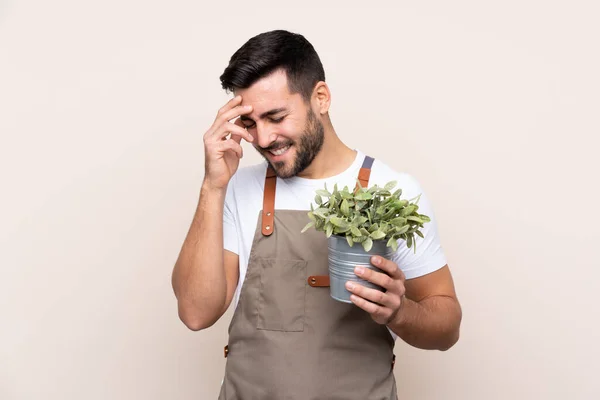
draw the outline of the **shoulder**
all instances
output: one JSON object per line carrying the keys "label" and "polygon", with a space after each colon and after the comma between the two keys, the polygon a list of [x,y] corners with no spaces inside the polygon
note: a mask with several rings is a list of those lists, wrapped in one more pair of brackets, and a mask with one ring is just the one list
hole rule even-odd
{"label": "shoulder", "polygon": [[383,161],[376,158],[373,164],[369,182],[369,186],[376,185],[383,186],[387,183],[393,181],[397,182],[396,188],[401,188],[403,193],[403,197],[411,198],[417,196],[422,193],[423,190],[420,183],[415,176],[407,172],[398,171],[391,167]]}
{"label": "shoulder", "polygon": [[226,207],[232,209],[236,208],[240,205],[247,205],[251,204],[251,200],[255,198],[262,198],[262,194],[264,187],[265,174],[267,167],[266,162],[257,164],[241,168],[240,167],[232,177],[228,185],[225,202]]}

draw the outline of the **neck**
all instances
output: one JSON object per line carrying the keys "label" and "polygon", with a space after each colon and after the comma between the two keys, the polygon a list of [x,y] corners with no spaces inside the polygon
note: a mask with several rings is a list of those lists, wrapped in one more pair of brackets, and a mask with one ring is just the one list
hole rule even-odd
{"label": "neck", "polygon": [[324,129],[324,140],[323,145],[320,151],[307,168],[297,176],[309,179],[322,179],[331,177],[341,173],[351,166],[355,159],[357,152],[348,147],[340,140],[328,118],[323,121]]}

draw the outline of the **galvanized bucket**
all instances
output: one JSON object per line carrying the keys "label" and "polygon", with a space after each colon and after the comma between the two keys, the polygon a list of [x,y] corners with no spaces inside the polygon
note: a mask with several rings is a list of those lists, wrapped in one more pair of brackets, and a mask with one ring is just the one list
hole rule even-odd
{"label": "galvanized bucket", "polygon": [[344,236],[331,235],[328,241],[328,252],[330,283],[330,294],[333,299],[347,303],[351,303],[350,297],[351,293],[345,288],[346,281],[354,281],[364,286],[378,290],[383,291],[381,287],[359,278],[354,272],[355,267],[360,266],[380,272],[382,271],[371,264],[370,258],[375,255],[379,255],[385,258],[390,259],[393,253],[392,249],[386,246],[387,241],[381,240],[374,240],[373,245],[370,251],[366,252],[360,243],[355,243],[351,248]]}

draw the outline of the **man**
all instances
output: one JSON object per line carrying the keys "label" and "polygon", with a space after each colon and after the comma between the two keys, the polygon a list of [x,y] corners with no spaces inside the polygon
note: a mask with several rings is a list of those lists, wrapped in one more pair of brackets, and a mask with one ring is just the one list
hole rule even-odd
{"label": "man", "polygon": [[[234,300],[235,312],[230,325],[225,376],[219,399],[396,399],[396,387],[393,372],[393,345],[397,336],[417,348],[447,350],[458,341],[461,310],[439,240],[433,210],[417,181],[409,175],[395,172],[379,160],[373,161],[359,150],[350,149],[337,136],[328,114],[331,96],[320,59],[312,46],[303,36],[285,31],[271,31],[252,38],[233,55],[221,78],[222,87],[236,96],[220,109],[213,124],[205,134],[205,175],[196,212],[173,272],[173,284],[181,320],[192,330],[205,329],[215,323]],[[359,267],[354,272],[362,278],[384,287],[386,292],[378,292],[358,284],[346,286],[352,294],[352,305],[336,301],[329,296],[327,277],[327,241],[323,233],[312,230],[300,233],[307,220],[306,212],[315,194],[324,184],[353,187],[361,167],[371,170],[369,186],[396,180],[407,198],[421,194],[419,211],[432,217],[423,230],[424,238],[418,240],[416,255],[403,241],[391,260],[374,257],[370,260],[381,272]],[[242,140],[251,144],[265,159],[266,163],[238,170],[239,160],[243,156]],[[318,276],[320,280],[310,283],[309,276]]]}

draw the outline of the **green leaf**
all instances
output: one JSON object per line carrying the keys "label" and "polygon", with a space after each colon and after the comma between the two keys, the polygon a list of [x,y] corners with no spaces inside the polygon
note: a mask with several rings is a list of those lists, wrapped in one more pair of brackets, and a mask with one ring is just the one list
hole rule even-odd
{"label": "green leaf", "polygon": [[362,216],[358,216],[356,220],[356,225],[359,226],[360,226],[366,223],[369,220],[366,217]]}
{"label": "green leaf", "polygon": [[326,197],[328,198],[332,196],[332,194],[326,190],[322,189],[318,189],[317,191],[316,189],[316,193],[324,197]]}
{"label": "green leaf", "polygon": [[385,237],[385,233],[381,230],[379,229],[377,230],[376,230],[370,234],[370,237],[375,240],[381,239]]}
{"label": "green leaf", "polygon": [[370,238],[365,238],[367,239],[363,241],[362,244],[365,251],[368,252],[371,250],[373,243],[372,239]]}
{"label": "green leaf", "polygon": [[380,224],[380,228],[379,228],[386,236],[390,229],[394,230],[395,228],[387,223],[386,222],[381,222]]}
{"label": "green leaf", "polygon": [[424,236],[422,232],[418,230],[416,232],[417,236],[418,235],[422,238],[424,238]]}
{"label": "green leaf", "polygon": [[327,223],[326,226],[326,237],[328,238],[332,235],[333,231],[333,227],[332,223]]}
{"label": "green leaf", "polygon": [[354,243],[354,242],[351,235],[347,235],[346,238],[347,242],[350,247],[353,247]]}
{"label": "green leaf", "polygon": [[325,220],[322,218],[318,218],[315,223],[315,228],[319,231],[323,231],[324,229],[325,224]]}
{"label": "green leaf", "polygon": [[373,197],[371,193],[365,192],[359,192],[353,197],[357,200],[369,200]]}
{"label": "green leaf", "polygon": [[317,194],[315,197],[315,203],[319,205],[322,205],[323,201],[322,202],[322,198],[321,196]]}
{"label": "green leaf", "polygon": [[397,246],[397,239],[396,239],[393,237],[391,237],[388,241],[386,245],[388,247],[392,247],[395,242]]}
{"label": "green leaf", "polygon": [[331,220],[330,220],[332,224],[340,228],[345,228],[349,229],[350,227],[350,226],[349,222],[341,218],[337,217],[331,217]]}
{"label": "green leaf", "polygon": [[328,215],[330,211],[329,209],[320,207],[313,211],[313,214],[320,217],[324,218]]}
{"label": "green leaf", "polygon": [[414,205],[408,205],[410,206],[406,206],[400,213],[401,216],[404,217],[411,215],[416,209],[416,206]]}
{"label": "green leaf", "polygon": [[367,229],[361,227],[360,229],[359,229],[362,235],[363,236],[367,237],[371,234],[370,233]]}
{"label": "green leaf", "polygon": [[351,226],[351,233],[355,236],[362,236],[362,232],[355,226]]}
{"label": "green leaf", "polygon": [[408,201],[404,199],[402,200],[398,200],[394,202],[394,207],[399,210],[404,207],[408,205]]}
{"label": "green leaf", "polygon": [[397,181],[391,181],[384,186],[385,190],[391,191],[397,184]]}
{"label": "green leaf", "polygon": [[393,208],[389,210],[383,215],[382,215],[381,219],[384,220],[388,220],[396,215],[397,211]]}
{"label": "green leaf", "polygon": [[372,225],[368,228],[368,231],[371,233],[379,229],[379,225],[376,223]]}
{"label": "green leaf", "polygon": [[419,195],[409,200],[411,202],[415,202],[413,203],[418,204],[419,200],[420,200],[421,194],[419,194]]}
{"label": "green leaf", "polygon": [[312,222],[316,221],[316,217],[315,217],[313,212],[311,211],[312,212],[308,212],[307,214],[310,220],[314,221]]}
{"label": "green leaf", "polygon": [[349,231],[350,231],[350,226],[348,223],[348,226],[340,227],[335,227],[335,232],[336,234],[345,233]]}
{"label": "green leaf", "polygon": [[401,227],[407,223],[407,219],[402,217],[398,217],[389,221],[392,225],[396,226]]}
{"label": "green leaf", "polygon": [[341,193],[340,191],[340,195],[342,199],[350,199],[354,198],[354,196],[353,194],[346,191],[342,191]]}
{"label": "green leaf", "polygon": [[340,210],[344,216],[349,216],[350,214],[350,210],[348,202],[345,198],[341,203]]}
{"label": "green leaf", "polygon": [[404,225],[404,226],[400,228],[396,228],[396,234],[403,234],[407,232],[410,228],[410,226],[408,225]]}
{"label": "green leaf", "polygon": [[414,221],[420,224],[423,224],[424,222],[423,220],[418,217],[412,216],[407,216],[406,219],[412,221]]}
{"label": "green leaf", "polygon": [[301,233],[302,233],[306,232],[309,228],[315,225],[315,223],[316,222],[312,221],[310,222],[302,229]]}
{"label": "green leaf", "polygon": [[412,247],[413,241],[413,236],[411,235],[412,236],[408,236],[406,241],[407,245],[408,248]]}
{"label": "green leaf", "polygon": [[361,210],[365,205],[366,207],[367,202],[365,201],[357,201],[356,204],[356,209],[357,211]]}

